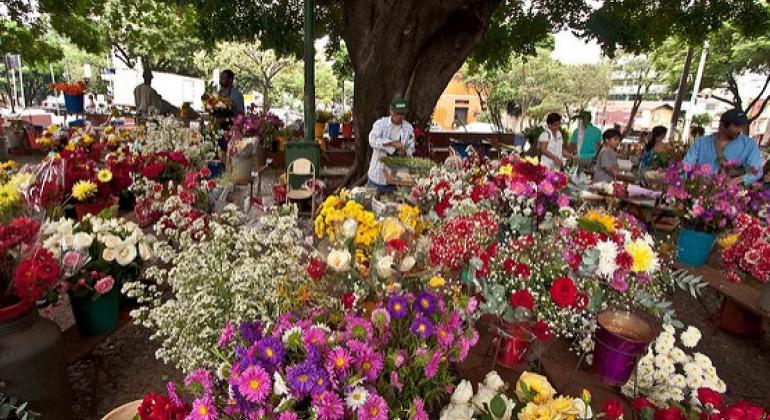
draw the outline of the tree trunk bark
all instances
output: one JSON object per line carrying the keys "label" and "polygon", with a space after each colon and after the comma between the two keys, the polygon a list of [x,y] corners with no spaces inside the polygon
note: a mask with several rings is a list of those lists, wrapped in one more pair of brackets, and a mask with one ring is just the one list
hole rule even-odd
{"label": "tree trunk bark", "polygon": [[[357,179],[367,172],[369,152],[368,135],[374,122],[387,113],[392,97],[402,97],[409,102],[410,112],[407,119],[422,124],[427,123],[441,93],[486,32],[490,18],[502,0],[425,0],[418,2],[410,0],[344,0],[343,34],[355,72],[354,81],[354,120],[356,143],[356,157],[353,173],[347,179]],[[391,10],[400,10],[394,15]],[[425,2],[432,4],[426,8]]]}
{"label": "tree trunk bark", "polygon": [[268,80],[267,79],[263,87],[263,109],[266,113],[270,108],[270,81]]}
{"label": "tree trunk bark", "polygon": [[[690,45],[687,52],[682,72],[679,82],[670,124],[670,128],[666,137],[670,140],[673,138],[681,112],[681,106],[686,92],[687,82],[694,53],[694,48]],[[682,133],[683,139],[686,133]]]}
{"label": "tree trunk bark", "polygon": [[647,88],[643,94],[642,89],[642,80],[640,80],[639,83],[630,114],[628,122],[622,134],[623,138],[626,138],[632,129],[635,118],[636,115],[643,99],[643,96],[646,92]]}

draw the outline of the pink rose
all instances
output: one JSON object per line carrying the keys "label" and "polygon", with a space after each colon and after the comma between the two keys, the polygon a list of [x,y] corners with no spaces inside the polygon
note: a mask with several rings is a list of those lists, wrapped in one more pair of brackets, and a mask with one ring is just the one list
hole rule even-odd
{"label": "pink rose", "polygon": [[81,265],[82,259],[81,254],[75,251],[70,251],[65,253],[62,259],[62,262],[64,266],[69,268],[74,269]]}
{"label": "pink rose", "polygon": [[106,276],[97,281],[94,288],[96,292],[100,294],[104,294],[108,292],[113,288],[114,284],[114,280],[112,276]]}

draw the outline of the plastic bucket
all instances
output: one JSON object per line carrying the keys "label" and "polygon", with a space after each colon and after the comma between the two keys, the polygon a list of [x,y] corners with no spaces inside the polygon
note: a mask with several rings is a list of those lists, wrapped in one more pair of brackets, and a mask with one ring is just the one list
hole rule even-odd
{"label": "plastic bucket", "polygon": [[700,232],[685,228],[679,231],[678,242],[677,262],[695,267],[703,266],[707,261],[714,244],[716,238],[715,234]]}
{"label": "plastic bucket", "polygon": [[319,139],[323,138],[323,134],[326,124],[322,122],[316,122],[314,126],[314,130],[315,138]]}
{"label": "plastic bucket", "polygon": [[342,129],[343,137],[347,139],[348,139],[352,138],[353,134],[353,124],[351,123],[343,123],[342,125]]}
{"label": "plastic bucket", "polygon": [[211,178],[217,178],[221,177],[224,169],[224,166],[221,161],[208,161],[207,165],[211,173]]}
{"label": "plastic bucket", "polygon": [[496,358],[496,363],[508,368],[513,368],[526,362],[528,354],[534,340],[534,335],[522,324],[504,323],[498,336],[500,343]]}
{"label": "plastic bucket", "polygon": [[84,95],[70,95],[64,94],[65,106],[67,113],[76,114],[83,113],[84,109]]}
{"label": "plastic bucket", "polygon": [[70,301],[74,317],[76,321],[78,332],[84,336],[89,336],[106,334],[116,328],[118,321],[120,290],[120,285],[116,283],[108,293],[95,298],[91,295],[83,297],[78,297],[70,294]]}
{"label": "plastic bucket", "polygon": [[332,139],[336,139],[340,134],[340,124],[338,123],[329,123],[328,125],[328,129],[329,137]]}
{"label": "plastic bucket", "polygon": [[634,369],[638,360],[646,351],[648,344],[655,338],[655,332],[651,326],[641,318],[629,312],[609,310],[598,315],[598,327],[594,355],[594,370],[603,382],[610,385],[622,385],[626,383]]}

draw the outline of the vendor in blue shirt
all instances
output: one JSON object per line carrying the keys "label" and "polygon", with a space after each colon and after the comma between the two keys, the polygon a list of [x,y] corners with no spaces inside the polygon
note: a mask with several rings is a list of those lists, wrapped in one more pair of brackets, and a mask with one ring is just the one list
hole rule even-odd
{"label": "vendor in blue shirt", "polygon": [[763,174],[762,159],[758,145],[753,139],[743,134],[743,129],[748,123],[746,115],[742,110],[729,110],[721,116],[719,130],[714,134],[701,137],[695,140],[684,158],[684,162],[689,164],[698,165],[708,164],[714,172],[718,171],[723,163],[730,161],[739,163],[746,172],[742,176],[733,178],[738,182],[742,181],[746,186],[761,179]]}

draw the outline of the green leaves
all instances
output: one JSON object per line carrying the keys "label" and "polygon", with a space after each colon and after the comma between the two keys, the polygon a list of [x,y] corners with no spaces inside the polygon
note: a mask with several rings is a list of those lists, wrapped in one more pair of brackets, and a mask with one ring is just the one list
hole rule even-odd
{"label": "green leaves", "polygon": [[707,282],[703,281],[702,276],[698,276],[691,274],[687,269],[680,269],[672,272],[672,282],[680,289],[689,292],[694,299],[700,296],[701,292],[708,284]]}

